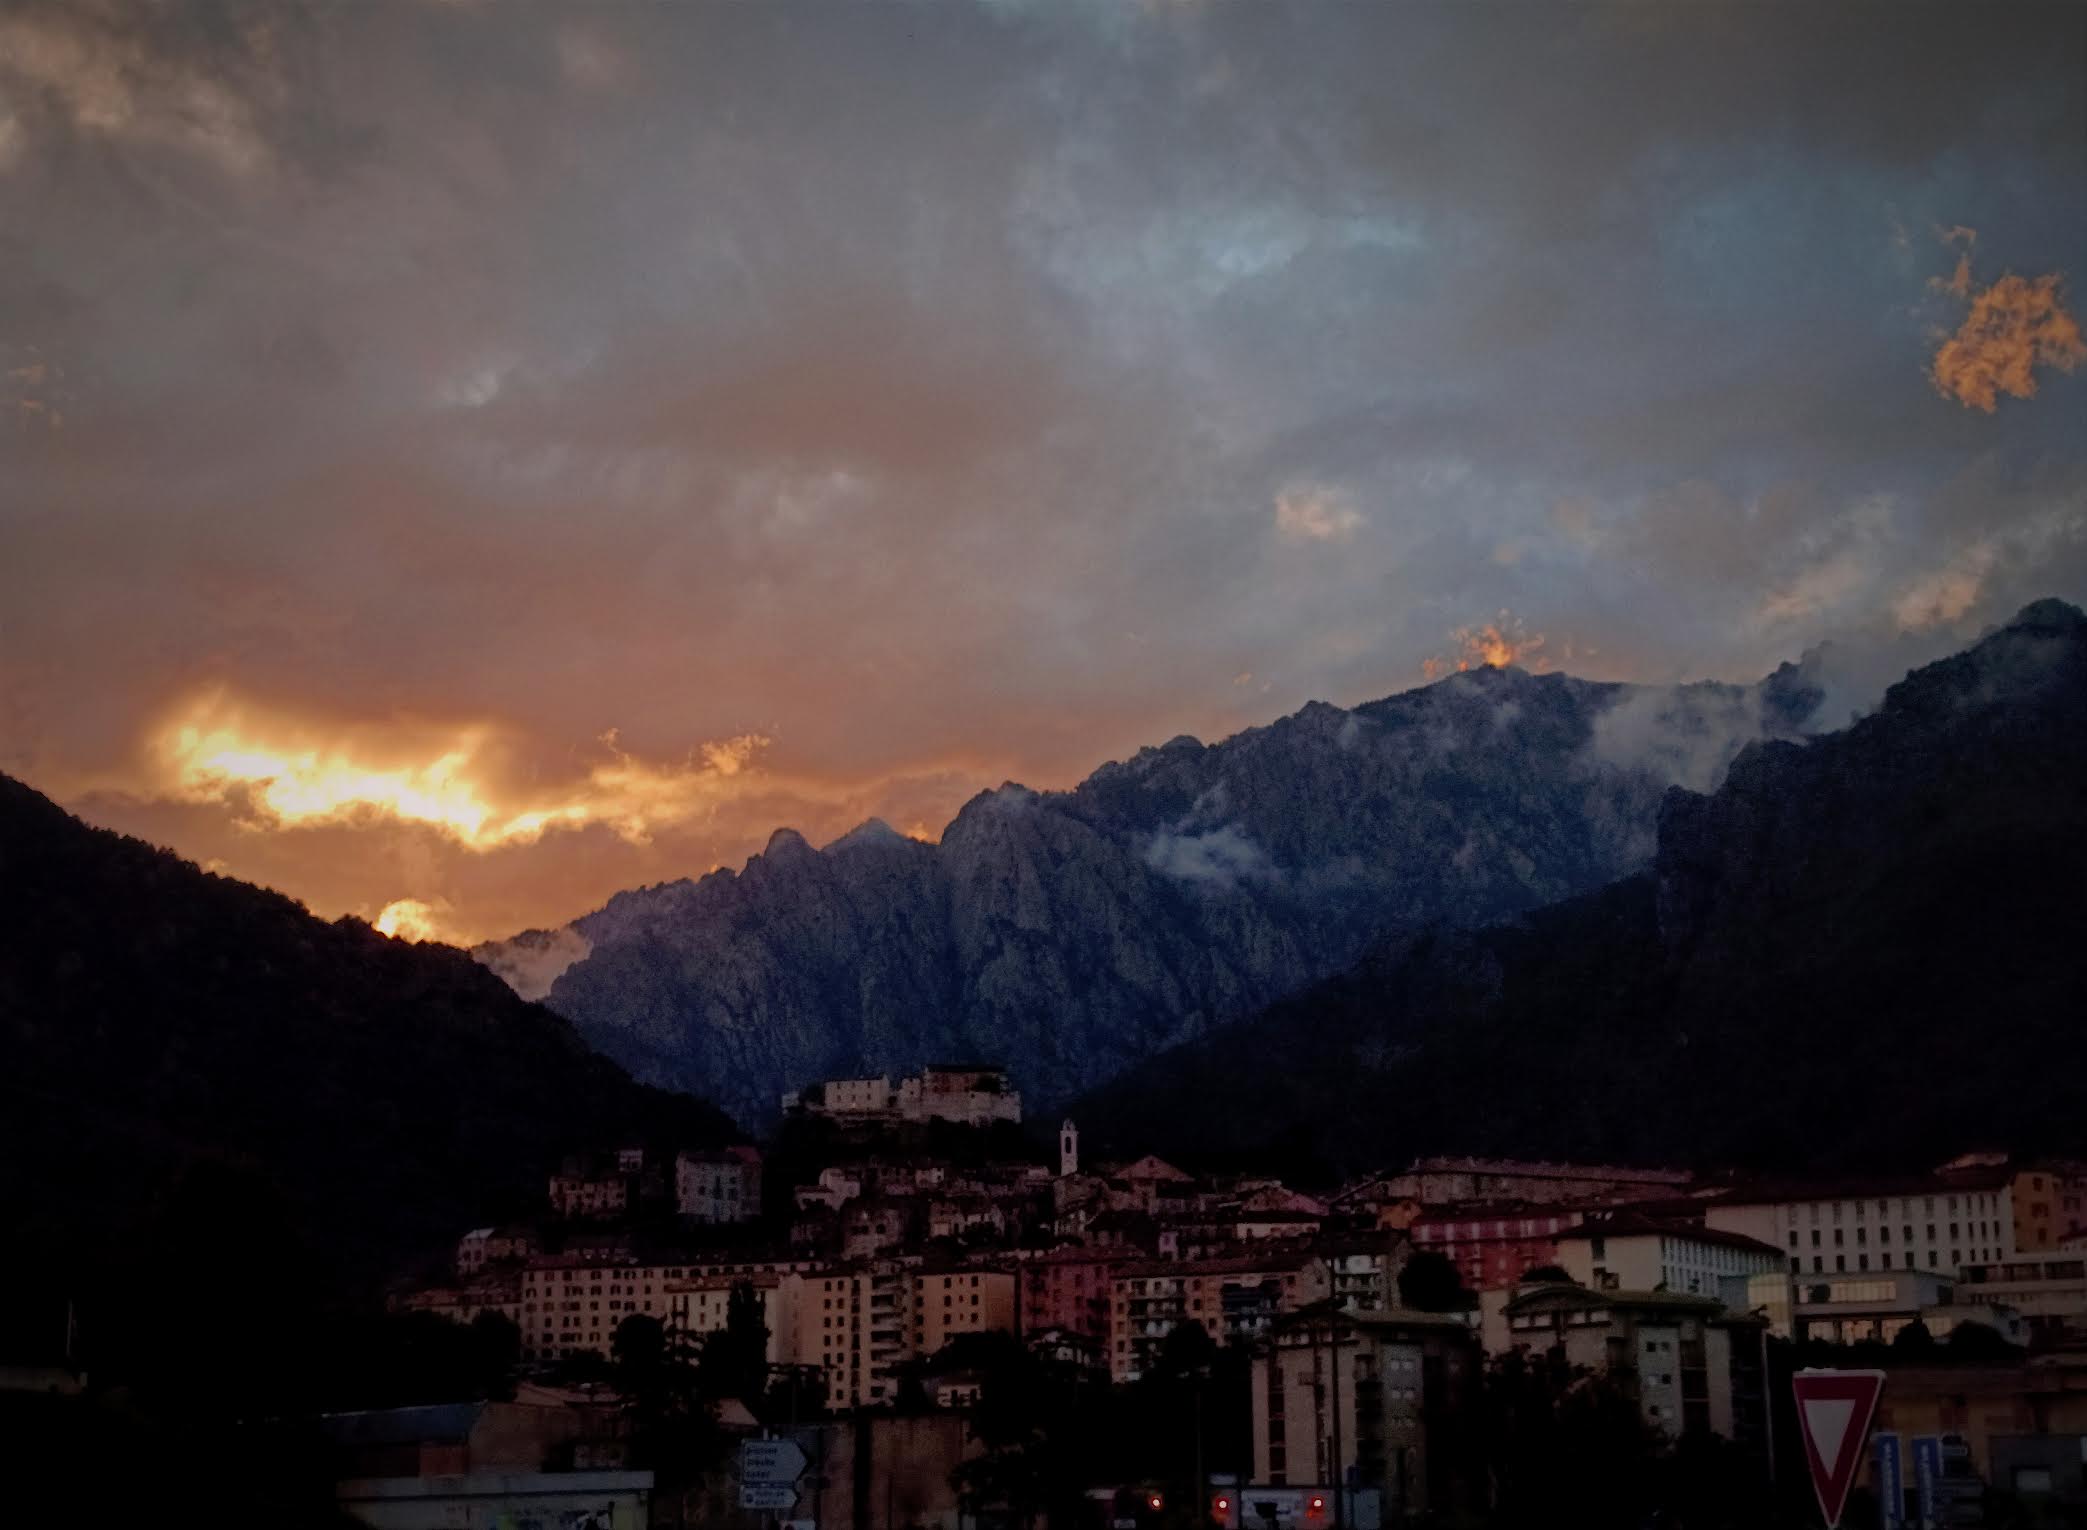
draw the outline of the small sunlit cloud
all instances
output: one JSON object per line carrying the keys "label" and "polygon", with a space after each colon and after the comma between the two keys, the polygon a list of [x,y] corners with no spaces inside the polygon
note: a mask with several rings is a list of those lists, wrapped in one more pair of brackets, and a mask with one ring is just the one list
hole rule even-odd
{"label": "small sunlit cloud", "polygon": [[2038,393],[2036,371],[2040,367],[2071,374],[2087,357],[2087,349],[2077,317],[2067,307],[2060,273],[2030,277],[2007,273],[1983,288],[1973,278],[1970,255],[1976,232],[1959,227],[1945,233],[1945,241],[1962,247],[1951,277],[1930,279],[1933,289],[1970,305],[1959,327],[1939,346],[1930,369],[1930,380],[1941,395],[1988,414],[1995,412],[2000,394],[2027,400]]}
{"label": "small sunlit cloud", "polygon": [[1452,634],[1453,652],[1427,658],[1422,665],[1423,678],[1431,681],[1454,672],[1465,672],[1477,668],[1503,668],[1513,665],[1540,672],[1548,662],[1542,651],[1547,641],[1543,635],[1530,633],[1524,621],[1503,609],[1494,620],[1481,625],[1458,628]]}
{"label": "small sunlit cloud", "polygon": [[1275,510],[1276,525],[1280,534],[1294,540],[1342,542],[1350,541],[1365,520],[1344,491],[1322,485],[1299,485],[1286,488],[1278,495]]}

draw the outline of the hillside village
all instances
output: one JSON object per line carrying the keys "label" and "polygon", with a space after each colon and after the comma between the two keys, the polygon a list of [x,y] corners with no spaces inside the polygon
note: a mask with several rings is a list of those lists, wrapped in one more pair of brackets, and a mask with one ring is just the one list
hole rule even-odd
{"label": "hillside village", "polygon": [[[1893,1383],[1881,1426],[1961,1438],[1959,1470],[2002,1481],[2041,1435],[2087,1430],[2087,1165],[1971,1155],[1922,1173],[1799,1183],[1714,1180],[1679,1170],[1433,1157],[1334,1187],[1296,1187],[1268,1174],[1193,1174],[1157,1156],[1101,1164],[1083,1157],[1077,1122],[1059,1124],[1053,1161],[924,1151],[918,1128],[934,1122],[1000,1148],[1020,1118],[1020,1097],[994,1067],[934,1066],[911,1078],[830,1079],[791,1098],[792,1125],[829,1134],[833,1156],[789,1169],[751,1145],[699,1150],[626,1143],[551,1176],[540,1218],[464,1231],[450,1273],[396,1292],[394,1306],[469,1324],[490,1313],[514,1326],[523,1373],[554,1390],[603,1378],[635,1319],[694,1345],[727,1329],[737,1300],[757,1302],[768,1377],[790,1377],[794,1421],[855,1416],[874,1432],[947,1414],[935,1471],[910,1477],[916,1523],[953,1523],[960,1506],[949,1476],[982,1448],[962,1423],[986,1383],[968,1359],[986,1336],[1003,1336],[1058,1373],[1121,1389],[1164,1373],[1185,1329],[1241,1362],[1239,1493],[1263,1492],[1283,1523],[1311,1523],[1314,1489],[1341,1482],[1354,1524],[1467,1507],[1485,1495],[1470,1452],[1483,1375],[1512,1357],[1553,1359],[1611,1383],[1659,1438],[1716,1436],[1757,1461],[1773,1451],[1771,1345],[1980,1360],[1972,1406],[1962,1370],[1907,1371]],[[726,1412],[755,1428],[760,1398]]]}

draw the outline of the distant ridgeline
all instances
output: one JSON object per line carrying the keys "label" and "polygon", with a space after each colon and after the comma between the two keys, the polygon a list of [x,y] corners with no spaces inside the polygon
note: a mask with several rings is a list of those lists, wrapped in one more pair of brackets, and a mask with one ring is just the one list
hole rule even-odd
{"label": "distant ridgeline", "polygon": [[1743,743],[1799,735],[1824,694],[1806,667],[1788,666],[1758,685],[1631,686],[1482,669],[1350,710],[1321,703],[1209,747],[1185,737],[1100,768],[1072,792],[1039,793],[1012,784],[978,795],[931,845],[872,822],[820,850],[784,829],[741,869],[621,894],[574,924],[480,947],[475,954],[645,1080],[700,1089],[753,1127],[814,1080],[903,1074],[941,1057],[1001,1060],[1032,1106],[1049,1110],[1144,1058],[1346,968],[1386,936],[1423,927],[1479,927],[1606,884],[1646,864],[1667,787],[1713,785]]}
{"label": "distant ridgeline", "polygon": [[1662,802],[1650,868],[1589,894],[1477,932],[1435,928],[1390,942],[1341,976],[1134,1069],[1075,1107],[1103,1151],[1275,1156],[1360,1168],[1439,1150],[1771,1167],[1916,1164],[1999,1142],[2023,1151],[2079,1152],[2087,1143],[2087,966],[2080,888],[2087,852],[2087,618],[2067,604],[2044,600],[1964,652],[1916,671],[1891,689],[1879,711],[1836,735],[1748,747],[1710,795],[1675,789]]}

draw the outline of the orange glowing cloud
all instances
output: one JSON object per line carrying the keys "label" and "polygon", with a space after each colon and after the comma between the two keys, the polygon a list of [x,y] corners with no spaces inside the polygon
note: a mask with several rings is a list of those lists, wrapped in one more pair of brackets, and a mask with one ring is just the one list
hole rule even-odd
{"label": "orange glowing cloud", "polygon": [[643,843],[655,828],[680,823],[712,810],[746,774],[766,738],[751,734],[703,745],[683,762],[651,762],[622,751],[613,732],[599,740],[602,755],[576,780],[548,788],[517,780],[515,742],[494,725],[328,724],[268,711],[217,691],[193,698],[174,709],[148,742],[151,790],[180,801],[232,803],[252,826],[275,828],[346,823],[376,817],[430,826],[467,849],[482,851],[533,841],[552,828],[601,824],[629,842]]}
{"label": "orange glowing cloud", "polygon": [[415,898],[401,898],[387,904],[372,923],[382,934],[409,941],[448,941],[459,944],[447,930],[442,917],[446,909]]}
{"label": "orange glowing cloud", "polygon": [[1423,661],[1422,670],[1424,678],[1431,681],[1449,673],[1469,671],[1474,668],[1503,668],[1512,665],[1539,671],[1548,663],[1541,652],[1547,640],[1540,634],[1528,634],[1524,622],[1503,610],[1494,621],[1481,626],[1459,628],[1451,635],[1456,651],[1448,656],[1433,656]]}
{"label": "orange glowing cloud", "polygon": [[[1972,276],[1967,248],[1948,279],[1931,279],[1933,289],[1971,304],[1959,328],[1941,344],[1930,367],[1930,380],[1941,395],[1990,414],[1995,411],[2000,393],[2024,400],[2037,394],[2036,368],[2043,365],[2070,374],[2087,356],[2079,322],[2066,306],[2059,273],[2027,278],[2010,273],[1981,289]],[[1975,237],[1969,229],[1954,229],[1944,239],[1969,245]]]}

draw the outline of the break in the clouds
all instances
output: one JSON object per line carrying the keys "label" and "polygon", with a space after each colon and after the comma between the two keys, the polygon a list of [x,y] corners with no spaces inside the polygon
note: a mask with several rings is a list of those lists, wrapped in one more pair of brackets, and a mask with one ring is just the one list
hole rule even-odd
{"label": "break in the clouds", "polygon": [[784,822],[823,842],[870,815],[931,836],[975,789],[1010,777],[1055,786],[1155,738],[1218,735],[1319,697],[1350,703],[1501,656],[1608,677],[1752,676],[1829,637],[1879,671],[1953,643],[2038,594],[2087,597],[2087,463],[2068,285],[2087,278],[2087,13],[2038,7],[837,5],[536,7],[16,1],[0,30],[0,764],[95,816],[338,911],[469,937],[564,921],[621,887],[738,860]]}

